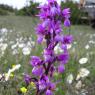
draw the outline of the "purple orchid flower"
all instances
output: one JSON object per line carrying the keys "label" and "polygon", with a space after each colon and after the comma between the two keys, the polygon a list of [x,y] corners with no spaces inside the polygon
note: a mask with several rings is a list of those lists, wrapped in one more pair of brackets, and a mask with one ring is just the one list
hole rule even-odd
{"label": "purple orchid flower", "polygon": [[62,13],[63,17],[68,18],[70,18],[70,8],[67,8],[63,10]]}
{"label": "purple orchid flower", "polygon": [[70,21],[67,17],[64,22],[64,26],[66,27],[70,27],[71,25]]}
{"label": "purple orchid flower", "polygon": [[43,67],[36,66],[38,67],[33,67],[32,71],[32,75],[33,74],[37,76],[41,76],[42,75],[44,71]]}
{"label": "purple orchid flower", "polygon": [[24,80],[27,85],[29,85],[32,80],[30,76],[26,74],[24,76]]}
{"label": "purple orchid flower", "polygon": [[46,95],[53,95],[53,92],[51,90],[47,90],[46,93]]}
{"label": "purple orchid flower", "polygon": [[[49,95],[53,95],[53,91],[55,90],[56,86],[56,81],[55,83],[53,82],[54,72],[64,73],[65,69],[65,65],[68,61],[69,59],[69,55],[67,47],[67,44],[71,44],[73,40],[73,39],[72,35],[63,35],[62,32],[62,25],[61,23],[63,18],[64,22],[64,26],[66,27],[70,27],[71,25],[69,18],[70,18],[70,9],[68,8],[61,10],[60,6],[57,2],[57,0],[47,0],[48,2],[47,4],[39,6],[40,12],[37,16],[40,18],[41,22],[36,28],[36,32],[37,36],[38,37],[37,42],[41,44],[44,38],[46,43],[46,47],[47,48],[43,49],[43,52],[41,58],[37,56],[32,56],[30,62],[31,65],[33,69],[32,68],[32,73],[34,77],[35,78],[31,78],[29,75],[25,76],[25,81],[28,85],[32,80],[33,79],[35,79],[35,82],[37,91],[35,95],[43,95],[41,94]],[[55,54],[54,49],[58,44],[60,44],[62,50],[64,51],[60,54]],[[56,62],[58,62],[60,63],[55,65]]]}
{"label": "purple orchid flower", "polygon": [[62,35],[56,35],[55,37],[55,41],[59,42],[63,42],[64,38],[64,36]]}
{"label": "purple orchid flower", "polygon": [[40,58],[36,56],[32,56],[31,59],[30,63],[33,67],[39,65],[43,64],[42,63],[41,59]]}
{"label": "purple orchid flower", "polygon": [[67,53],[63,53],[65,54],[61,54],[57,56],[58,61],[59,61],[64,64],[66,64],[68,62],[69,58],[69,54]]}
{"label": "purple orchid flower", "polygon": [[39,83],[39,90],[43,90],[46,89],[47,86],[45,81],[44,80],[40,80]]}
{"label": "purple orchid flower", "polygon": [[58,71],[59,73],[63,73],[65,70],[65,68],[63,64],[60,64],[58,67]]}
{"label": "purple orchid flower", "polygon": [[41,24],[40,23],[36,29],[36,33],[40,35],[45,35],[45,27]]}
{"label": "purple orchid flower", "polygon": [[44,36],[42,35],[38,35],[37,41],[39,45],[40,44],[41,44],[44,38]]}
{"label": "purple orchid flower", "polygon": [[72,35],[66,35],[65,34],[63,43],[66,44],[71,44],[73,40],[73,39]]}

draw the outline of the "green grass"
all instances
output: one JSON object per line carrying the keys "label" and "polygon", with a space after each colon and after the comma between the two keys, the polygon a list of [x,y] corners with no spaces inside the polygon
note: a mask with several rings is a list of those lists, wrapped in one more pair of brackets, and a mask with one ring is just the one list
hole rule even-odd
{"label": "green grass", "polygon": [[[14,32],[9,32],[5,37],[8,39],[3,42],[8,44],[8,48],[6,49],[5,54],[1,57],[0,58],[0,72],[1,74],[8,71],[9,68],[11,68],[12,64],[21,64],[21,69],[18,71],[17,71],[14,73],[15,77],[10,79],[10,81],[6,82],[0,82],[0,95],[24,95],[22,94],[17,94],[17,92],[20,88],[21,87],[25,85],[23,81],[23,73],[30,73],[31,75],[31,67],[29,64],[29,60],[31,55],[37,55],[41,56],[42,50],[42,45],[38,45],[36,44],[34,48],[32,48],[31,54],[27,56],[24,56],[19,48],[19,54],[15,55],[12,55],[11,52],[11,44],[8,43],[11,41],[17,42],[16,41],[16,39],[21,37],[26,38],[25,42],[29,41],[29,39],[27,38],[31,37],[36,43],[36,36],[34,28],[35,28],[38,22],[39,22],[37,18],[31,17],[10,16],[0,16],[0,29],[2,28],[6,28],[10,30],[11,28],[13,31]],[[73,88],[75,85],[76,81],[75,81],[78,71],[79,68],[84,67],[90,70],[90,74],[87,78],[83,80],[83,82],[86,86],[83,88],[89,87],[89,85],[92,85],[93,88],[93,83],[95,83],[95,45],[89,44],[90,45],[90,49],[86,50],[85,47],[88,44],[89,40],[94,40],[95,42],[95,37],[94,35],[92,39],[90,36],[94,34],[95,34],[95,30],[93,30],[90,26],[80,25],[72,25],[70,29],[70,33],[74,36],[74,42],[77,42],[77,44],[73,44],[71,49],[69,50],[70,52],[70,58],[69,62],[66,66],[66,70],[64,74],[62,75],[63,76],[59,75],[54,79],[57,80],[62,79],[62,82],[58,84],[58,90],[57,90],[55,95],[68,95],[67,93],[71,93],[69,95],[75,95],[77,94],[72,94],[75,89]],[[74,76],[74,81],[72,85],[68,85],[66,82],[66,78],[71,72]],[[79,59],[83,57],[87,57],[87,52],[89,55],[89,60],[87,64],[81,65],[78,62]],[[69,30],[67,29],[66,28],[64,32],[67,34],[69,33]],[[35,95],[33,94],[29,94],[29,93],[26,95]],[[92,53],[92,54],[89,53],[93,52]],[[1,38],[1,33],[0,36]],[[32,90],[31,93],[33,92]],[[95,95],[95,93],[93,94],[94,95]]]}

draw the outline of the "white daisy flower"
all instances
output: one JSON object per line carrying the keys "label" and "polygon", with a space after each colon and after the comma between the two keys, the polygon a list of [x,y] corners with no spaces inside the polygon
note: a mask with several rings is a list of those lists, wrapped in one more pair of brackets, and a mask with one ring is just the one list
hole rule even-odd
{"label": "white daisy flower", "polygon": [[20,48],[22,48],[26,45],[23,43],[19,43],[18,46]]}
{"label": "white daisy flower", "polygon": [[17,44],[15,44],[11,46],[11,49],[15,49],[17,46]]}
{"label": "white daisy flower", "polygon": [[91,40],[88,42],[91,44],[95,44],[95,41]]}
{"label": "white daisy flower", "polygon": [[74,41],[73,43],[76,45],[78,43]]}
{"label": "white daisy flower", "polygon": [[1,47],[0,45],[1,51],[5,51],[7,49],[8,45],[7,43],[2,43]]}
{"label": "white daisy flower", "polygon": [[86,46],[85,46],[86,51],[87,50],[91,47],[87,44]]}
{"label": "white daisy flower", "polygon": [[80,80],[78,79],[86,77],[90,74],[90,71],[89,70],[85,68],[81,68],[79,71],[78,75],[77,76],[76,80]]}
{"label": "white daisy flower", "polygon": [[84,64],[88,62],[88,58],[81,58],[79,61],[80,64]]}
{"label": "white daisy flower", "polygon": [[22,53],[25,55],[29,55],[31,52],[30,48],[29,47],[25,47],[22,49]]}
{"label": "white daisy flower", "polygon": [[1,31],[3,33],[5,33],[9,31],[5,28],[2,28]]}

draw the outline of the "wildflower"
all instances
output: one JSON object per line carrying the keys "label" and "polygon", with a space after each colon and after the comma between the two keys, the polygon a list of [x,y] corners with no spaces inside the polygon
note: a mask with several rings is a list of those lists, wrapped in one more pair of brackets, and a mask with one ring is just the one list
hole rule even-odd
{"label": "wildflower", "polygon": [[69,18],[70,16],[70,8],[65,8],[62,12],[62,13],[65,18]]}
{"label": "wildflower", "polygon": [[66,64],[68,61],[69,57],[68,53],[64,53],[57,56],[58,61],[59,61],[64,64]]}
{"label": "wildflower", "polygon": [[81,58],[79,61],[80,64],[84,64],[88,62],[88,58]]}
{"label": "wildflower", "polygon": [[58,71],[59,73],[63,73],[65,70],[65,68],[63,64],[60,64],[58,67]]}
{"label": "wildflower", "polygon": [[70,27],[71,23],[70,25],[70,20],[69,19],[65,19],[64,24],[65,27]]}
{"label": "wildflower", "polygon": [[77,43],[75,40],[74,42],[75,46]]}
{"label": "wildflower", "polygon": [[73,40],[73,39],[72,35],[66,35],[65,34],[63,43],[67,44],[71,44]]}
{"label": "wildflower", "polygon": [[14,71],[19,69],[21,66],[22,65],[18,64],[14,66],[11,70],[11,72],[15,72]]}
{"label": "wildflower", "polygon": [[55,37],[55,41],[59,42],[63,42],[63,35],[56,35]]}
{"label": "wildflower", "polygon": [[8,32],[8,29],[4,28],[3,29],[2,27],[1,32],[4,33]]}
{"label": "wildflower", "polygon": [[37,41],[40,45],[41,44],[44,38],[44,36],[42,35],[38,35]]}
{"label": "wildflower", "polygon": [[36,33],[40,35],[44,35],[46,32],[45,33],[45,29],[44,25],[41,24],[40,23],[36,29]]}
{"label": "wildflower", "polygon": [[72,84],[73,80],[74,80],[73,75],[74,74],[69,74],[67,78],[67,83]]}
{"label": "wildflower", "polygon": [[78,75],[77,76],[76,80],[80,80],[78,79],[86,77],[90,74],[90,71],[89,70],[85,68],[81,68],[79,71]]}
{"label": "wildflower", "polygon": [[86,50],[87,48],[87,50],[91,47],[87,44],[85,47]]}
{"label": "wildflower", "polygon": [[53,6],[50,11],[50,15],[52,16],[56,16],[55,15],[60,13],[60,9],[57,7]]}
{"label": "wildflower", "polygon": [[17,46],[17,44],[15,44],[11,46],[11,49],[15,49]]}
{"label": "wildflower", "polygon": [[76,85],[75,86],[76,89],[80,89],[82,86],[82,81],[78,81]]}
{"label": "wildflower", "polygon": [[24,80],[27,85],[29,85],[32,81],[31,75],[30,77],[28,74],[25,74],[24,76]]}
{"label": "wildflower", "polygon": [[[40,11],[39,15],[36,15],[41,19],[41,23],[37,25],[36,32],[38,39],[37,37],[37,41],[40,45],[45,39],[46,44],[46,48],[44,49],[43,50],[42,56],[41,58],[37,56],[31,56],[31,58],[30,63],[33,68],[32,70],[32,74],[35,76],[33,77],[27,75],[25,78],[25,82],[28,84],[32,82],[34,82],[36,84],[36,88],[38,92],[36,93],[37,95],[41,93],[39,92],[44,92],[41,94],[52,95],[53,95],[53,91],[54,91],[56,87],[56,83],[54,83],[50,80],[52,79],[55,72],[59,73],[63,73],[65,69],[65,67],[64,65],[68,62],[69,58],[68,50],[67,45],[72,43],[73,39],[72,35],[64,35],[62,34],[62,30],[61,23],[63,18],[64,22],[64,26],[69,27],[70,27],[70,19],[69,21],[70,15],[70,10],[69,8],[62,10],[61,10],[60,6],[57,1],[58,0],[46,0],[48,1],[47,4],[37,7],[41,10]],[[59,52],[57,54],[57,48],[59,48]],[[60,45],[60,48],[55,46]],[[58,64],[53,64],[56,62],[58,62]],[[61,54],[58,54],[59,53]]]}
{"label": "wildflower", "polygon": [[8,71],[5,75],[5,81],[8,81],[10,76],[14,76],[12,73],[16,70],[18,70],[21,66],[22,65],[18,64],[17,65],[16,64],[14,68],[13,66],[13,68],[8,70]]}
{"label": "wildflower", "polygon": [[53,95],[52,91],[51,90],[47,90],[46,93],[46,95]]}
{"label": "wildflower", "polygon": [[70,27],[71,23],[70,25],[70,19],[69,21],[70,15],[70,10],[71,9],[67,8],[63,10],[62,13],[63,17],[65,18],[64,23],[65,28],[66,27]]}
{"label": "wildflower", "polygon": [[41,65],[42,61],[39,57],[35,56],[32,56],[30,62],[31,65],[34,66]]}
{"label": "wildflower", "polygon": [[22,93],[26,93],[27,91],[28,90],[24,87],[21,87],[20,89]]}
{"label": "wildflower", "polygon": [[22,48],[26,45],[23,43],[19,43],[18,46],[20,48]]}
{"label": "wildflower", "polygon": [[1,51],[5,51],[7,49],[8,45],[9,44],[3,43],[2,43],[0,47]]}
{"label": "wildflower", "polygon": [[50,62],[54,59],[53,58],[51,55],[53,54],[52,50],[46,48],[45,50],[44,48],[44,54],[43,52],[44,56],[43,54],[45,61],[46,62]]}
{"label": "wildflower", "polygon": [[91,44],[95,44],[95,41],[91,40],[88,42]]}
{"label": "wildflower", "polygon": [[43,90],[46,89],[46,83],[42,78],[39,82],[39,90]]}
{"label": "wildflower", "polygon": [[9,69],[8,73],[5,74],[5,80],[8,81],[11,73],[11,70]]}
{"label": "wildflower", "polygon": [[22,50],[22,51],[24,55],[28,55],[32,52],[31,51],[29,47],[24,47]]}
{"label": "wildflower", "polygon": [[[12,72],[9,76],[12,77],[14,77],[14,74]],[[5,77],[7,77],[8,75],[8,73],[5,73]]]}
{"label": "wildflower", "polygon": [[41,76],[43,73],[43,67],[34,67],[32,70],[32,74],[39,76]]}

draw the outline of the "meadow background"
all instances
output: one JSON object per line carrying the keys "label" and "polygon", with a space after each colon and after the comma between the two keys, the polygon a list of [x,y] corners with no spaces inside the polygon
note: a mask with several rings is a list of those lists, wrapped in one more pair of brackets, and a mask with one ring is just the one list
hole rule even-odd
{"label": "meadow background", "polygon": [[[0,95],[34,95],[35,89],[34,91],[33,85],[31,85],[27,88],[27,92],[26,93],[22,93],[19,88],[26,87],[25,83],[24,82],[24,74],[29,74],[32,76],[31,72],[32,68],[30,64],[29,63],[30,57],[33,55],[37,55],[41,56],[42,54],[42,50],[44,46],[44,42],[43,45],[38,45],[36,41],[35,27],[39,21],[38,18],[37,18],[33,16],[19,16],[12,14],[14,13],[9,13],[9,15],[6,15],[0,16]],[[95,95],[95,29],[91,28],[90,25],[84,24],[85,23],[81,24],[72,24],[72,27],[71,25],[70,29],[63,28],[65,34],[69,34],[69,33],[73,35],[74,39],[73,43],[70,45],[68,45],[68,47],[70,54],[70,59],[68,63],[67,65],[66,63],[66,71],[61,75],[55,74],[55,80],[59,80],[60,82],[58,84],[54,95]],[[7,75],[6,74],[10,68],[14,68],[13,67],[18,64],[21,64],[21,66],[19,70],[17,70],[10,75],[10,78],[6,82],[3,77],[2,79],[3,74]],[[88,60],[82,64],[79,60],[81,59],[84,58]],[[85,70],[82,75],[80,75],[80,70],[81,68],[85,68]],[[79,76],[77,75],[84,76],[79,79],[76,78]],[[57,52],[60,52],[60,50],[57,50]]]}

